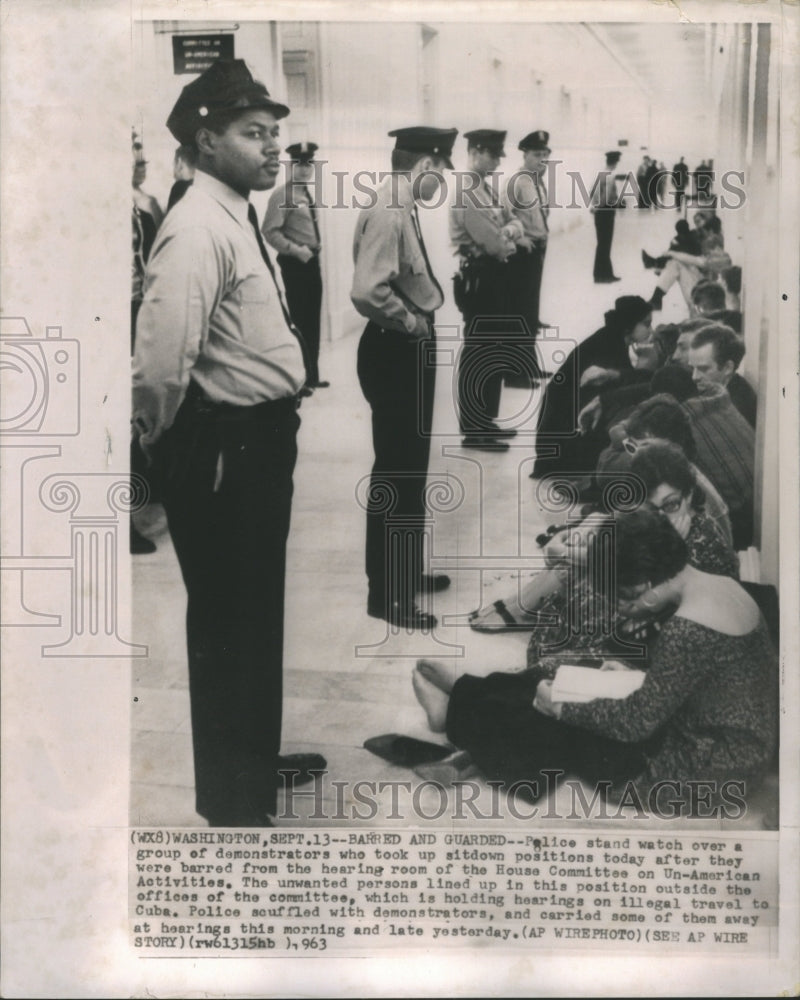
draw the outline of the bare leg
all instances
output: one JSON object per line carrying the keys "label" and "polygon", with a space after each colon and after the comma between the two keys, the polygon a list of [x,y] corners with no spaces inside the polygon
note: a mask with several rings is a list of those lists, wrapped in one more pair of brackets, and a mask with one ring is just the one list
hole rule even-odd
{"label": "bare leg", "polygon": [[417,668],[413,671],[412,680],[413,688],[418,701],[426,713],[429,727],[432,732],[440,733],[445,731],[449,699],[449,695],[425,678]]}
{"label": "bare leg", "polygon": [[[536,574],[523,588],[520,594],[518,589],[504,598],[502,602],[506,613],[520,626],[532,626],[538,622],[537,611],[545,599],[563,586],[563,576],[554,569],[545,569]],[[474,613],[470,623],[476,631],[509,631],[509,624],[497,608],[493,605],[483,611]]]}
{"label": "bare leg", "polygon": [[433,684],[441,691],[449,695],[455,683],[454,669],[440,661],[423,659],[417,660],[417,670],[425,679]]}

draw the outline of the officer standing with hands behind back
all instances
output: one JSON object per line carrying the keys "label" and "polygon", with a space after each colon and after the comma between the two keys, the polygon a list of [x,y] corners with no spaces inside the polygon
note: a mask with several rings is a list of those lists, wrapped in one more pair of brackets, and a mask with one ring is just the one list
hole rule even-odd
{"label": "officer standing with hands behind back", "polygon": [[368,321],[358,348],[358,375],[362,390],[371,408],[374,460],[367,503],[366,570],[368,581],[368,614],[402,628],[430,630],[437,623],[434,614],[418,605],[416,597],[444,589],[451,583],[447,576],[423,573],[425,497],[434,393],[433,317],[445,298],[431,269],[419,222],[417,202],[430,200],[439,192],[444,168],[452,169],[451,154],[457,130],[410,126],[388,133],[396,141],[391,160],[392,171],[377,191],[376,204],[360,211],[353,246],[355,269],[351,297],[354,306]]}
{"label": "officer standing with hands behind back", "polygon": [[276,187],[270,198],[262,229],[263,237],[278,253],[277,259],[280,266],[290,314],[303,336],[306,346],[307,388],[312,389],[329,387],[329,382],[320,380],[318,363],[320,347],[320,318],[322,298],[322,282],[319,257],[321,245],[317,206],[313,194],[315,175],[314,158],[319,146],[312,142],[301,142],[288,146],[286,151],[291,158],[290,183]]}
{"label": "officer standing with hands behind back", "polygon": [[176,139],[197,149],[195,182],[164,219],[148,263],[137,329],[133,392],[134,428],[146,453],[157,449],[163,466],[165,510],[188,596],[186,627],[197,811],[213,826],[270,826],[275,811],[280,772],[300,782],[326,763],[318,753],[281,756],[282,674],[285,561],[296,450],[298,394],[306,379],[301,344],[284,307],[249,198],[250,191],[272,189],[280,170],[279,120],[289,114],[251,74],[243,60],[219,60],[182,90],[166,124]]}

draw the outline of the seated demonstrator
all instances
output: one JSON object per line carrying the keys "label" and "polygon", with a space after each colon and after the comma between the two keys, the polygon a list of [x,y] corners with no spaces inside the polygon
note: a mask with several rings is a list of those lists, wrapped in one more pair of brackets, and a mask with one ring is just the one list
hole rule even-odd
{"label": "seated demonstrator", "polygon": [[271,189],[279,173],[278,120],[289,113],[252,76],[243,60],[219,60],[182,90],[166,124],[179,143],[197,146],[198,158],[194,184],[166,216],[148,262],[135,351],[133,396],[134,424],[145,452],[158,448],[164,476],[164,501],[169,527],[187,591],[187,642],[197,811],[213,826],[269,826],[275,813],[279,774],[291,771],[298,781],[326,763],[319,754],[280,755],[285,560],[296,449],[298,393],[305,379],[301,346],[283,306],[249,198],[250,191]]}
{"label": "seated demonstrator", "polygon": [[[483,677],[464,675],[454,681],[448,666],[421,660],[414,674],[414,689],[434,731],[446,732],[451,743],[468,753],[488,779],[526,783],[535,797],[545,793],[551,771],[623,787],[629,780],[650,810],[692,797],[692,782],[712,782],[710,795],[729,779],[746,783],[745,794],[761,780],[774,752],[777,729],[776,660],[768,632],[757,605],[734,579],[701,571],[687,563],[687,546],[664,514],[643,509],[615,517],[614,563],[618,596],[629,601],[657,585],[677,608],[649,649],[649,664],[642,687],[624,699],[597,698],[584,703],[554,702],[551,680],[559,662],[569,662],[568,654],[544,659],[523,673],[496,673]],[[605,669],[625,669],[624,662],[605,660]]]}

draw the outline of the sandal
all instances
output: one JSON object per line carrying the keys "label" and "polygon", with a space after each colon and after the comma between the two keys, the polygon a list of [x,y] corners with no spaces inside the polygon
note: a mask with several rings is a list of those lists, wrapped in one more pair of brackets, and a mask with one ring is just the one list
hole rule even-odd
{"label": "sandal", "polygon": [[492,607],[502,620],[503,625],[478,622],[479,611],[472,612],[470,616],[470,627],[476,631],[486,633],[494,633],[512,631],[529,627],[518,622],[509,611],[504,601],[500,599],[493,602]]}

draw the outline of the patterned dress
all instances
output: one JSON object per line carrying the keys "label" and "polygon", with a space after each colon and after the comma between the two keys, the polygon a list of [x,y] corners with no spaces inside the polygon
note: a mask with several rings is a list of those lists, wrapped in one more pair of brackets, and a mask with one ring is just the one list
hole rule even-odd
{"label": "patterned dress", "polygon": [[663,627],[651,650],[651,663],[642,687],[626,699],[564,704],[560,720],[542,714],[532,707],[539,679],[533,670],[518,674],[496,673],[484,678],[465,675],[456,680],[448,705],[447,738],[468,752],[487,779],[524,784],[535,798],[550,788],[552,775],[574,775],[585,781],[613,785],[612,798],[629,781],[646,808],[657,809],[659,782],[670,782],[669,798],[692,799],[691,781],[720,783],[730,780],[746,783],[737,793],[746,795],[765,773],[774,752],[777,728],[777,671],[775,655],[762,619],[749,634],[733,637],[675,614]]}
{"label": "patterned dress", "polygon": [[775,748],[777,729],[777,662],[764,622],[743,636],[726,635],[696,622],[676,615],[664,625],[652,652],[651,663],[642,687],[624,700],[598,699],[583,704],[573,703],[563,705],[561,722],[628,744],[641,744],[646,766],[635,782],[645,795],[658,781],[716,780],[761,778]]}

